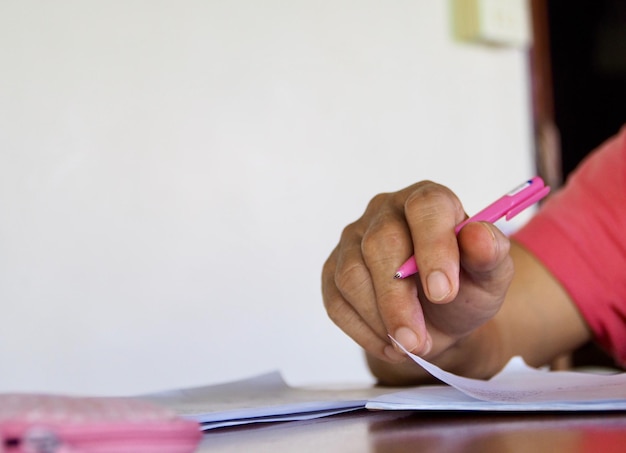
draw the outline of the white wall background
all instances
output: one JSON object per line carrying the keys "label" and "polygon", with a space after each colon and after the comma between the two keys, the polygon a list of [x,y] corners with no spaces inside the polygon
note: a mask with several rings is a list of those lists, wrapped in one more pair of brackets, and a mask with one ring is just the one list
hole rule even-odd
{"label": "white wall background", "polygon": [[320,295],[320,270],[344,225],[356,219],[376,192],[394,190],[426,177],[449,185],[462,196],[470,213],[533,174],[526,54],[523,50],[490,48],[454,42],[447,0],[186,0],[170,1],[0,0],[0,391],[46,391],[101,394],[129,394],[226,381],[279,368],[292,385],[370,380],[359,349],[326,318]]}

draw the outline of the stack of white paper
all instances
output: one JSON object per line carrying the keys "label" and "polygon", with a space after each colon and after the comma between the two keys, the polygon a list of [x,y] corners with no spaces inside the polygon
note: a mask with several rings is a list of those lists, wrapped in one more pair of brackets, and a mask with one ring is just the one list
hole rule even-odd
{"label": "stack of white paper", "polygon": [[626,410],[626,373],[607,375],[560,371],[553,372],[531,368],[519,357],[513,358],[500,373],[487,381],[465,378],[449,373],[422,359],[405,351],[414,361],[447,385],[423,386],[397,391],[376,387],[356,389],[319,389],[297,388],[288,386],[277,371],[243,380],[210,386],[162,392],[141,397],[172,408],[183,417],[197,420],[204,430],[251,423],[302,420],[316,418],[365,408],[376,410],[499,411],[609,411]]}
{"label": "stack of white paper", "polygon": [[168,391],[147,395],[140,397],[173,409],[181,416],[199,421],[203,430],[253,423],[285,421],[306,420],[365,408],[365,404],[370,399],[391,390],[373,387],[367,388],[324,389],[296,388],[288,386],[277,371],[250,378],[216,385]]}

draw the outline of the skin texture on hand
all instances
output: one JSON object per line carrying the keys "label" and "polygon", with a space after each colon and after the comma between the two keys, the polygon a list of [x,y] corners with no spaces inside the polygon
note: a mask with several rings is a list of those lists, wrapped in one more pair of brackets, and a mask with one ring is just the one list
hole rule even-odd
{"label": "skin texture on hand", "polygon": [[[589,333],[566,293],[542,266],[518,246],[512,248],[509,240],[493,225],[486,223],[470,223],[456,235],[453,228],[466,218],[460,200],[446,187],[425,180],[394,193],[380,194],[373,198],[362,217],[345,228],[338,244],[324,265],[322,276],[322,289],[325,307],[330,318],[365,350],[370,368],[385,383],[406,383],[420,380],[424,375],[390,344],[388,334],[393,335],[406,349],[451,370],[476,377],[486,377],[498,371],[511,354],[524,352],[531,362],[547,360],[588,337]],[[536,305],[560,324],[565,316],[573,328],[552,329],[556,334],[544,334],[544,321],[524,315]],[[403,280],[392,278],[398,267],[413,253],[420,270],[418,274]],[[548,346],[537,345],[538,352],[524,346],[543,336],[553,343]],[[519,338],[511,340],[510,333],[518,331],[524,322]],[[525,287],[520,287],[514,280],[527,282]],[[528,302],[527,292],[537,299]],[[519,261],[523,268],[513,272]]]}

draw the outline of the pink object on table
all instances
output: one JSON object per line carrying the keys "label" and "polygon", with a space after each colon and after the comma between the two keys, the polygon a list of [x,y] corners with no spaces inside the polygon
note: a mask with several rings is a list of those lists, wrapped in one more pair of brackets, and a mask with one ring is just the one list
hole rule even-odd
{"label": "pink object on table", "polygon": [[0,452],[33,453],[190,453],[196,450],[202,435],[198,422],[179,417],[174,411],[143,400],[130,398],[83,397],[43,394],[0,394]]}

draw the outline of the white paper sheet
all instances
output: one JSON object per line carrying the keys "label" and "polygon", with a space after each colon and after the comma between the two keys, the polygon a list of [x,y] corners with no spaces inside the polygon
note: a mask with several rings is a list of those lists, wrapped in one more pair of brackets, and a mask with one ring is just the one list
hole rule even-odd
{"label": "white paper sheet", "polygon": [[381,396],[370,400],[366,406],[371,409],[458,410],[531,411],[545,411],[622,410],[626,410],[626,373],[610,375],[562,371],[546,371],[530,367],[519,357],[512,358],[502,371],[489,380],[470,379],[452,374],[405,350],[398,344],[407,354],[413,360],[434,376],[451,387],[437,386],[423,387]]}
{"label": "white paper sheet", "polygon": [[390,391],[387,389],[371,387],[326,389],[312,388],[295,388],[287,385],[278,371],[245,379],[208,386],[167,391],[139,396],[155,403],[171,408],[183,417],[195,420],[202,424],[204,430],[221,427],[264,422],[303,420],[322,417],[353,410],[364,409],[367,399]]}

